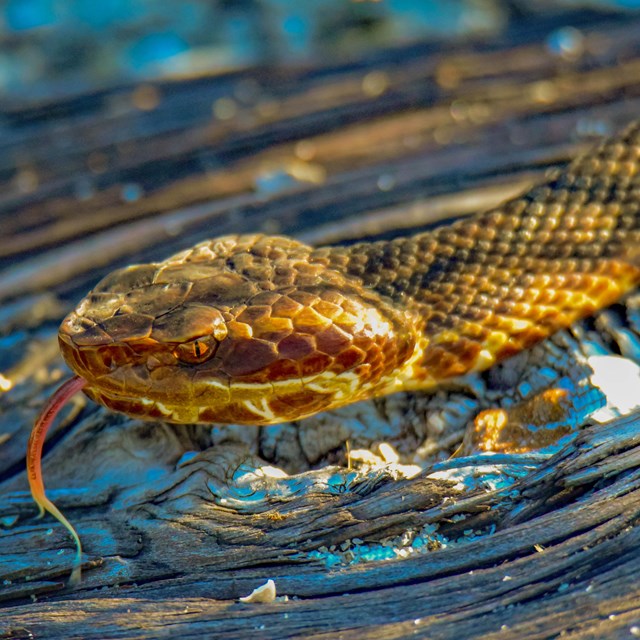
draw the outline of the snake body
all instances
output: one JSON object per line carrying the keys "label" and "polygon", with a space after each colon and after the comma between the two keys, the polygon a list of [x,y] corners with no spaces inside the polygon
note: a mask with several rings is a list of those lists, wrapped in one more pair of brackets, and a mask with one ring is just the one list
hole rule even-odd
{"label": "snake body", "polygon": [[228,236],[201,243],[160,263],[130,266],[106,276],[63,322],[58,336],[63,356],[75,373],[86,380],[85,393],[107,407],[136,417],[177,422],[268,424],[300,418],[364,398],[405,389],[426,389],[467,372],[483,370],[620,298],[640,282],[640,125],[636,124],[561,170],[552,171],[544,182],[498,208],[419,235],[387,241],[315,248],[286,237],[258,235]]}

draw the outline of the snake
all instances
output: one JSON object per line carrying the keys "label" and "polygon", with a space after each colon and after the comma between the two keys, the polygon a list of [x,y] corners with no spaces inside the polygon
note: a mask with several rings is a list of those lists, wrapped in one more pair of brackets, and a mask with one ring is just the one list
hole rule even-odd
{"label": "snake", "polygon": [[134,418],[182,423],[224,423],[264,425],[296,420],[363,399],[406,390],[428,390],[468,373],[482,371],[621,298],[640,283],[640,123],[635,123],[563,168],[554,169],[529,190],[495,208],[413,236],[348,245],[313,247],[288,237],[257,234],[225,236],[202,242],[161,262],[129,266],[106,275],[62,322],[58,335],[61,354],[75,375],[50,399],[34,427],[28,447],[27,466],[32,495],[42,510],[50,511],[73,534],[80,558],[80,542],[73,527],[45,495],[41,471],[42,447],[48,426],[63,403],[80,389],[95,402]]}

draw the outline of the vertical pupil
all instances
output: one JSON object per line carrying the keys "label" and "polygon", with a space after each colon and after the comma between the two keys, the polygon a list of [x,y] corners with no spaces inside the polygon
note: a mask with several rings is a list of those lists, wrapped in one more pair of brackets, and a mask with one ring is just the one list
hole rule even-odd
{"label": "vertical pupil", "polygon": [[194,344],[194,346],[195,356],[199,358],[201,355],[201,351],[200,342],[198,341],[197,340]]}

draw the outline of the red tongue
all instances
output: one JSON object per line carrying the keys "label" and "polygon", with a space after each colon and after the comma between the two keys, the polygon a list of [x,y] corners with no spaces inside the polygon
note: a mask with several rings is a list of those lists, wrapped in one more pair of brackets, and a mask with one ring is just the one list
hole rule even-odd
{"label": "red tongue", "polygon": [[43,482],[41,466],[42,451],[47,432],[56,415],[71,397],[86,385],[86,379],[75,376],[63,384],[48,400],[37,419],[32,430],[27,447],[27,469],[29,484],[34,501],[38,504],[41,517],[46,510],[57,519],[70,533],[75,541],[77,552],[69,584],[76,584],[80,581],[82,547],[80,540],[74,528],[61,512],[46,496]]}

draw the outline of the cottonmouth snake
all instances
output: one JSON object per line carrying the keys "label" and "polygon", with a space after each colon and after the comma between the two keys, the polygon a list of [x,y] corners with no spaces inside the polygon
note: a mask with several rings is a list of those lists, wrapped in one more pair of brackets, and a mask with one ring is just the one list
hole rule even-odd
{"label": "cottonmouth snake", "polygon": [[[80,388],[98,403],[132,416],[183,423],[203,422],[271,424],[300,418],[364,398],[400,390],[426,389],[467,372],[482,370],[615,301],[640,282],[640,124],[636,124],[561,170],[552,171],[544,182],[498,208],[413,237],[357,245],[313,248],[289,238],[258,235],[229,236],[207,241],[159,263],[126,267],[105,277],[60,326],[59,341],[64,358],[79,378],[63,397]],[[29,465],[33,492],[39,504],[50,510],[39,475],[39,456],[46,426],[41,425],[30,446]]]}

